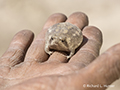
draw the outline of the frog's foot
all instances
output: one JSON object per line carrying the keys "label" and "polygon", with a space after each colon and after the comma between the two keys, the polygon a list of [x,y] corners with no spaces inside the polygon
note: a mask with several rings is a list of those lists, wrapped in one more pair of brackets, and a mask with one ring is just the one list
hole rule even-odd
{"label": "frog's foot", "polygon": [[47,53],[50,55],[54,54],[53,53],[53,51],[48,51]]}
{"label": "frog's foot", "polygon": [[50,55],[52,55],[53,51],[50,51],[49,47],[47,45],[45,48],[45,52]]}
{"label": "frog's foot", "polygon": [[67,55],[67,59],[69,59],[74,55],[75,51],[76,50],[72,50],[68,56]]}

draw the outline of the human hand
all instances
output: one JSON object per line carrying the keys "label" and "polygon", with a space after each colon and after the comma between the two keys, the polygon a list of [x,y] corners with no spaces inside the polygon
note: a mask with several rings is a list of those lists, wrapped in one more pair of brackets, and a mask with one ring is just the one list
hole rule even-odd
{"label": "human hand", "polygon": [[[43,28],[43,29],[37,37],[33,40],[34,35],[31,31],[25,30],[21,31],[15,35],[8,49],[3,55],[0,59],[0,89],[11,90],[64,90],[89,90],[93,89],[98,90],[105,90],[106,88],[107,87],[92,88],[86,87],[87,84],[92,85],[97,85],[95,84],[104,85],[108,85],[112,83],[114,81],[119,78],[119,72],[120,67],[119,63],[120,57],[120,44],[114,46],[98,57],[99,53],[99,52],[102,42],[102,35],[99,29],[95,27],[91,26],[87,26],[88,24],[88,20],[87,16],[83,13],[79,12],[75,12],[77,13],[74,13],[67,19],[65,15],[61,14],[54,14],[49,17]],[[64,54],[58,52],[54,52],[50,57],[45,53],[44,49],[45,41],[44,37],[46,32],[49,27],[57,23],[63,22],[67,21],[77,26],[82,30],[84,37],[84,39],[82,44],[79,48],[76,54],[68,61]]]}

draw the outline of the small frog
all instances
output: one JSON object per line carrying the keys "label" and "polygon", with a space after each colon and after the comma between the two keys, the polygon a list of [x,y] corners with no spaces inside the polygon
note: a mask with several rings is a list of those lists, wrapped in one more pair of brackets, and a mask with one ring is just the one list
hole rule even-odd
{"label": "small frog", "polygon": [[83,37],[82,32],[78,27],[70,23],[66,22],[64,22],[56,24],[49,28],[47,32],[45,37],[46,41],[45,46],[45,52],[49,54],[50,55],[55,51],[65,52],[70,53],[67,55],[67,59],[71,58],[75,53],[76,48],[78,48],[82,42],[83,41]]}

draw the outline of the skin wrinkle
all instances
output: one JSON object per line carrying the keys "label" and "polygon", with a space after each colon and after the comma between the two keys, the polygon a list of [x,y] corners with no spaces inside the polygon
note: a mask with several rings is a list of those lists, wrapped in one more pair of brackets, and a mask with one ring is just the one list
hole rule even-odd
{"label": "skin wrinkle", "polygon": [[31,61],[29,62],[34,61],[38,62],[40,60],[35,58],[30,57],[26,57],[26,62],[28,58],[29,61],[27,62]]}
{"label": "skin wrinkle", "polygon": [[[7,76],[10,71],[12,67],[5,65],[7,66],[3,65],[0,65],[0,70],[2,73],[1,75],[0,73],[1,78],[3,75],[4,77]],[[3,70],[4,68],[4,72]]]}
{"label": "skin wrinkle", "polygon": [[[10,63],[12,67],[17,64],[24,60],[23,59],[19,59],[19,58],[24,58],[24,53],[21,53],[22,55],[18,57],[17,54],[19,52],[17,49],[13,56],[10,58]],[[19,60],[15,60],[16,59],[16,56]],[[20,61],[20,60],[22,60]]]}
{"label": "skin wrinkle", "polygon": [[82,52],[89,53],[96,58],[98,56],[98,52],[96,55],[93,50],[92,52],[92,50],[87,48],[86,50],[85,48],[80,50]]}
{"label": "skin wrinkle", "polygon": [[[34,76],[29,77],[25,78],[27,77],[20,78],[22,77],[14,78],[16,77],[11,78],[3,77],[5,76],[0,76],[0,78],[6,80],[11,80],[9,81],[14,80],[23,80],[21,79],[25,80],[30,78]],[[36,76],[36,75],[35,74],[35,76]]]}
{"label": "skin wrinkle", "polygon": [[37,44],[38,43],[42,44],[40,43],[45,41],[45,38],[39,38],[41,39],[37,38],[36,37],[35,41],[32,41]]}
{"label": "skin wrinkle", "polygon": [[[14,56],[15,52],[19,51],[24,54],[25,54],[25,51],[21,49],[17,48],[19,49],[15,48],[11,48],[11,50],[10,48],[8,52],[10,52],[12,49],[12,53],[14,51],[13,55],[11,57]],[[1,62],[1,58],[2,59],[7,58],[5,59],[10,58],[10,56],[4,56],[4,54],[0,59]]]}
{"label": "skin wrinkle", "polygon": [[[32,52],[30,53],[25,54],[27,55],[25,58],[25,60],[30,60],[28,59],[33,60],[37,61],[35,60],[39,61],[43,60],[39,57],[38,59],[37,55],[38,57],[40,52],[38,51],[42,50],[38,47],[36,46],[41,45],[43,45],[43,41],[44,42],[41,38],[41,40],[36,40],[38,41],[35,40],[33,45],[32,46],[32,50],[30,47],[29,52]],[[32,57],[34,56],[30,54],[33,53],[33,54],[36,53],[36,59],[35,57]],[[29,58],[28,56],[29,54]],[[42,41],[42,42],[41,43],[41,41]]]}
{"label": "skin wrinkle", "polygon": [[[20,31],[21,33],[18,33],[14,36],[13,40],[10,46],[13,45],[13,46],[17,46],[18,47],[19,46],[20,49],[21,47],[25,47],[26,44],[26,48],[25,49],[27,49],[28,48],[34,37],[34,34],[30,30],[22,30],[22,31]],[[24,43],[22,42],[23,40],[21,39],[24,38],[26,41],[30,43],[26,43],[25,41]],[[28,38],[25,38],[26,36],[29,37],[29,39]],[[20,40],[17,39],[20,38]],[[17,44],[17,45],[14,45],[14,44]],[[21,38],[21,37],[23,37]],[[21,45],[19,46],[19,45]],[[20,47],[20,46],[22,46]],[[13,47],[13,48],[15,48]],[[29,32],[29,33],[28,32]],[[30,32],[31,32],[31,33]]]}
{"label": "skin wrinkle", "polygon": [[[54,87],[57,82],[58,84],[58,79],[59,78],[53,77],[55,78],[54,81],[50,78],[49,79],[49,80],[51,83],[49,87],[44,84],[46,83],[42,83],[45,85],[45,90],[47,89],[48,90],[55,90],[56,87]],[[45,81],[44,80],[44,82],[45,82]]]}
{"label": "skin wrinkle", "polygon": [[36,39],[36,42],[40,42],[43,41],[44,43],[45,39],[46,38],[41,38],[43,39]]}
{"label": "skin wrinkle", "polygon": [[41,56],[39,59],[38,59],[34,57],[27,57],[26,56],[25,61],[29,61],[38,62],[45,62],[40,60],[42,60]]}
{"label": "skin wrinkle", "polygon": [[[12,46],[17,46],[17,48],[19,44],[21,47],[24,47],[24,44],[22,42],[15,40],[17,41],[12,42],[11,44]],[[13,48],[14,48],[15,47],[13,47]]]}
{"label": "skin wrinkle", "polygon": [[[88,52],[91,53],[96,58],[99,55],[99,49],[101,48],[101,44],[97,43],[94,45],[99,46],[99,47],[97,47],[97,49],[96,49],[97,51],[96,52],[94,51],[85,47],[85,48],[81,48],[80,51],[84,52],[85,51],[85,52]],[[92,43],[94,40],[91,40]],[[97,42],[95,41],[94,43]],[[88,40],[90,42],[90,40]],[[96,44],[97,44],[97,45]],[[97,53],[96,53],[97,52]]]}
{"label": "skin wrinkle", "polygon": [[[9,59],[7,60],[9,62],[10,67],[13,67],[15,65],[21,62],[21,61],[23,61],[24,58],[24,53],[25,53],[22,49],[18,49],[18,50],[16,49],[14,50],[14,53],[11,55],[11,57],[8,57],[8,56],[6,57],[6,56],[1,57],[0,62],[3,62],[3,65],[5,60],[4,59]],[[21,55],[18,57],[19,53],[21,53]],[[16,60],[16,58],[20,59],[20,60]],[[18,52],[20,52],[18,53]],[[6,62],[5,62],[7,64]],[[2,65],[2,63],[1,64]],[[20,59],[21,58],[21,59]]]}
{"label": "skin wrinkle", "polygon": [[[66,85],[73,81],[74,80],[70,80],[72,79],[68,77],[67,78],[63,77],[64,78],[59,77],[61,78],[58,78],[58,83],[60,83],[62,83],[60,85],[58,84],[59,88],[57,86],[55,90],[62,90],[60,89],[65,90],[67,89],[66,88],[66,87],[64,87],[65,86],[68,86]],[[75,87],[69,86],[71,87],[67,87],[67,88],[69,88],[67,90],[73,90],[75,90],[73,88]],[[67,80],[63,80],[63,78],[65,79]],[[69,83],[64,82],[67,81]]]}
{"label": "skin wrinkle", "polygon": [[[93,60],[85,61],[83,61],[87,59],[85,58],[84,60],[80,60],[81,63],[79,63],[80,67],[79,65],[80,69],[81,69],[87,66],[94,61],[94,57]],[[77,63],[77,62],[76,61],[76,63]]]}
{"label": "skin wrinkle", "polygon": [[[26,79],[28,79],[34,76],[28,77],[27,78],[22,76],[27,75],[24,73],[26,73],[28,69],[27,68],[29,68],[29,66],[26,66],[26,67],[26,70],[24,66],[24,70],[20,71],[22,72],[23,71],[24,72],[21,76],[14,78],[16,77],[10,78],[3,77],[4,79],[13,80]],[[27,65],[33,65],[30,63],[28,64]],[[27,60],[27,62],[28,62],[28,61]],[[14,69],[14,68],[13,67],[13,69]],[[1,76],[1,78],[2,78],[2,77]],[[22,77],[24,78],[21,78]]]}
{"label": "skin wrinkle", "polygon": [[[110,71],[112,76],[113,73],[114,75],[113,76],[118,79],[120,78],[120,73],[117,67],[115,66],[120,66],[118,64],[120,63],[116,61],[116,63],[115,63],[111,66],[109,67],[111,68],[109,71],[109,69],[108,67],[109,73]],[[113,61],[112,57],[107,63],[106,66],[107,64],[107,68],[109,65],[109,63],[110,65]],[[109,52],[105,52],[104,54],[105,54],[109,57],[113,54]],[[114,57],[115,59],[115,55],[117,59],[118,58],[119,60],[120,56],[117,54],[115,54]],[[107,73],[105,76],[105,77],[108,81],[109,79],[109,77]]]}
{"label": "skin wrinkle", "polygon": [[[43,39],[35,41],[33,45],[31,46],[34,47],[38,45],[38,44],[41,45],[42,45],[45,40],[41,40]],[[35,47],[34,49],[36,49]],[[31,50],[31,49],[30,48],[30,50]]]}
{"label": "skin wrinkle", "polygon": [[[63,86],[67,86],[67,84],[61,77],[57,79],[57,82],[55,90],[62,90],[60,89],[64,90],[66,88]],[[69,80],[68,82],[69,78],[67,78],[68,84],[69,82]],[[62,84],[60,85],[59,85],[60,82]],[[60,88],[57,87],[61,86],[60,87]],[[70,88],[69,90],[71,90]],[[71,80],[70,81],[71,83]],[[63,87],[64,87],[64,88],[63,89]],[[59,82],[59,83],[58,83],[58,82]]]}
{"label": "skin wrinkle", "polygon": [[[28,69],[27,68],[28,68],[30,67],[26,66],[26,69],[26,71],[24,67],[24,71],[25,73],[23,73],[20,77],[14,78],[16,77],[11,78],[3,77],[5,76],[0,76],[1,79],[10,80],[17,80],[24,79],[28,79],[35,76],[38,76],[38,74],[36,74],[30,77],[30,76],[26,78],[26,77],[21,78],[21,76],[24,76],[27,71]],[[32,65],[31,62],[30,65]],[[41,75],[40,74],[40,76],[41,76]]]}
{"label": "skin wrinkle", "polygon": [[58,85],[59,86],[58,82],[58,78],[55,82],[55,85],[54,90],[57,90]]}
{"label": "skin wrinkle", "polygon": [[[95,41],[97,45],[96,45],[99,51],[101,47],[101,42],[98,41],[100,40],[96,40],[89,38],[89,42],[90,41],[95,43]],[[99,47],[98,48],[98,46],[99,46]]]}
{"label": "skin wrinkle", "polygon": [[[17,49],[11,58],[10,58],[10,63],[13,68],[13,66],[19,63],[22,61],[24,61],[22,59],[19,59],[19,58],[24,58],[24,53],[21,53],[21,56],[18,57],[19,54],[18,54],[19,51]],[[17,57],[19,60],[15,60]],[[18,55],[17,55],[18,54]],[[20,61],[21,60],[21,61]]]}
{"label": "skin wrinkle", "polygon": [[[54,69],[52,68],[52,71],[51,71],[48,69],[48,70],[46,70],[45,72],[42,73],[40,73],[39,70],[38,73],[32,74],[32,76],[31,77],[36,77],[36,76],[57,75],[57,74],[60,74],[62,72],[56,73],[54,74],[54,71],[59,71],[57,70],[59,67]],[[61,70],[59,69],[59,70]],[[53,72],[51,73],[51,72]],[[62,68],[61,69],[62,69]],[[30,76],[29,76],[30,77]]]}
{"label": "skin wrinkle", "polygon": [[[81,62],[77,61],[75,62],[70,63],[70,66],[73,65],[71,66],[76,67],[76,70],[79,69],[81,69],[87,66],[88,64],[82,61]],[[74,71],[76,72],[78,71]],[[78,62],[79,62],[79,63],[78,64]]]}
{"label": "skin wrinkle", "polygon": [[[43,73],[37,73],[31,76],[34,77],[39,76],[43,76],[56,75],[65,75],[73,73],[74,72],[71,72],[76,70],[74,69],[70,66],[69,67],[65,66],[66,67],[61,67],[60,66],[59,71],[58,68],[52,69],[53,72],[56,71],[57,71],[59,72],[54,74],[55,73],[51,73],[51,71],[49,71],[49,70]],[[68,68],[66,69],[64,71],[64,68]],[[61,70],[63,71],[60,71]],[[65,72],[65,73],[64,74],[64,72]]]}
{"label": "skin wrinkle", "polygon": [[25,61],[30,63],[27,63],[28,66],[27,65],[25,70],[24,68],[24,74],[23,72],[22,76],[25,76],[26,72],[30,69],[29,67],[33,65],[32,64],[34,63],[33,60],[31,64],[31,61]]}
{"label": "skin wrinkle", "polygon": [[0,65],[0,67],[6,67],[11,68],[9,65]]}
{"label": "skin wrinkle", "polygon": [[[24,79],[24,78],[20,78],[20,79],[17,78],[16,79],[7,79],[8,81],[7,83],[9,84],[4,86],[4,89],[12,86],[12,85],[15,85],[23,81],[27,80],[27,78]],[[18,82],[14,82],[13,80],[18,81]],[[22,80],[23,79],[23,80]],[[19,80],[19,81],[18,80]]]}
{"label": "skin wrinkle", "polygon": [[[53,69],[53,71],[57,71],[56,70],[59,72],[57,73],[56,74],[62,75],[66,75],[74,72],[71,71],[75,71],[76,67],[74,66],[62,66],[64,67],[60,67],[58,71],[57,69]],[[73,69],[73,67],[74,67],[74,68]],[[78,67],[77,66],[77,68],[78,68]],[[65,68],[67,69],[64,69]],[[62,70],[62,71],[61,72],[61,70]]]}

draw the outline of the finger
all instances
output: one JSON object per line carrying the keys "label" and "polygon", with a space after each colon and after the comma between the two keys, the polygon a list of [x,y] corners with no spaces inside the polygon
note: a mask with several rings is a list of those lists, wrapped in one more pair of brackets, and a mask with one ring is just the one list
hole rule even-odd
{"label": "finger", "polygon": [[[68,20],[65,22],[67,22],[71,23],[75,25],[81,29],[85,27],[87,24],[88,26],[88,18],[84,13],[80,12],[75,12],[77,13],[73,13],[73,14],[69,16]],[[48,61],[51,62],[67,62],[67,60],[66,56],[61,54],[61,53],[56,52],[52,55],[51,56]],[[59,61],[57,60],[59,57]],[[57,59],[56,57],[57,55]]]}
{"label": "finger", "polygon": [[36,38],[33,42],[28,51],[26,56],[25,61],[32,61],[30,60],[35,61],[37,61],[42,62],[47,60],[48,59],[48,55],[46,54],[44,50],[45,44],[45,34],[49,27],[57,23],[63,22],[67,20],[65,19],[67,19],[65,15],[58,13],[51,15],[48,19],[44,26],[42,31],[41,32]]}
{"label": "finger", "polygon": [[84,77],[87,81],[85,82],[89,82],[90,85],[92,83],[93,85],[97,83],[97,84],[102,85],[109,85],[115,81],[115,80],[119,79],[120,75],[120,43],[112,47],[105,52],[100,56],[92,63],[84,69],[81,69],[84,71],[83,75],[84,73],[83,77],[85,74],[85,77]]}
{"label": "finger", "polygon": [[65,22],[68,22],[75,25],[81,29],[82,29],[86,26],[87,26],[89,22],[88,19],[87,15],[84,13],[80,12],[77,12],[73,13],[73,14],[69,16],[68,20]]}
{"label": "finger", "polygon": [[73,63],[78,65],[79,63],[79,67],[82,68],[89,64],[90,63],[99,55],[99,51],[102,44],[102,35],[101,31],[97,28],[92,26],[88,26],[84,28],[83,31],[84,39],[81,46],[82,46],[77,53],[73,56],[69,62],[72,63]]}
{"label": "finger", "polygon": [[34,35],[31,31],[27,30],[23,30],[19,32],[14,36],[14,37],[11,43],[10,44],[8,49],[3,55],[0,59],[0,65],[6,66],[10,66],[11,67],[23,61],[25,54],[33,39]]}

